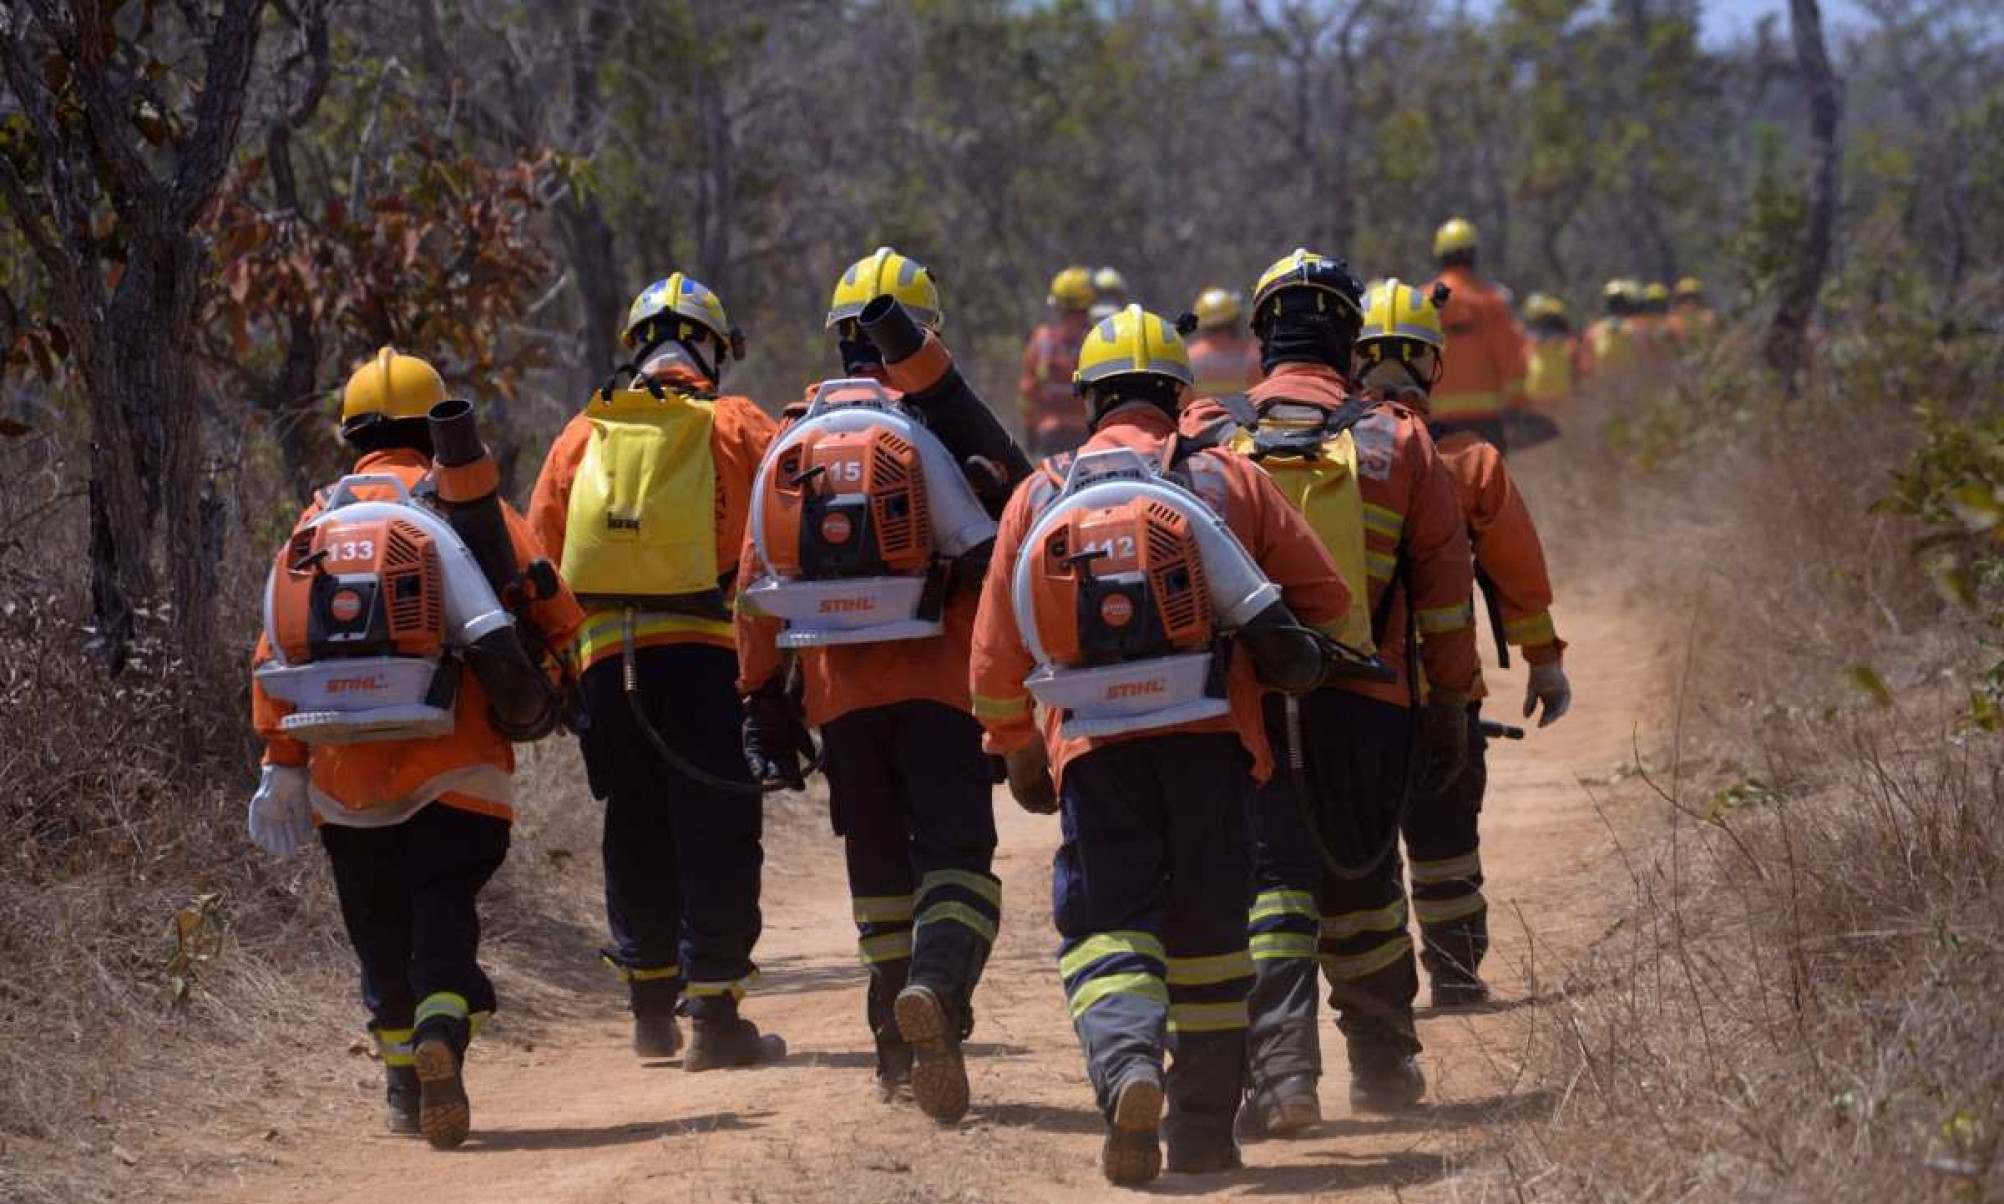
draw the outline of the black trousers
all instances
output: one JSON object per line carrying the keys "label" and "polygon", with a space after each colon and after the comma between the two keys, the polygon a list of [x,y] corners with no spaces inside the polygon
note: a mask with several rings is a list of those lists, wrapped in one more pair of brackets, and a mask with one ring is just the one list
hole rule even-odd
{"label": "black trousers", "polygon": [[1327,980],[1339,1027],[1351,1045],[1419,1051],[1412,1009],[1417,986],[1398,838],[1398,817],[1413,739],[1406,709],[1342,690],[1325,689],[1300,699],[1309,810],[1331,855],[1355,868],[1382,850],[1385,856],[1368,873],[1352,878],[1332,872],[1318,851],[1287,769],[1280,699],[1268,699],[1268,729],[1283,767],[1252,798],[1256,889],[1249,921],[1255,981],[1250,1002],[1250,1060],[1255,1087],[1299,1073],[1319,1074],[1321,1066],[1316,1023],[1317,963]]}
{"label": "black trousers", "polygon": [[971,999],[1001,922],[1001,882],[990,872],[997,839],[988,762],[981,749],[981,727],[970,715],[935,702],[916,700],[844,714],[822,728],[833,828],[843,839],[860,955],[870,977],[865,1014],[880,1049],[900,1044],[891,1004],[909,980],[933,988],[956,1015],[964,1034],[972,1025]]}
{"label": "black trousers", "polygon": [[476,901],[480,891],[505,859],[512,826],[505,820],[433,803],[398,825],[369,829],[323,824],[319,832],[330,861],[344,923],[360,964],[362,998],[387,1064],[406,1064],[414,1030],[437,1024],[462,1053],[478,1022],[497,1008],[494,987],[477,962],[480,930]]}
{"label": "black trousers", "polygon": [[1433,983],[1453,985],[1473,983],[1489,944],[1479,845],[1479,818],[1486,789],[1486,740],[1481,731],[1480,702],[1470,703],[1468,758],[1460,775],[1444,791],[1434,795],[1416,795],[1402,825],[1410,864],[1413,910],[1420,924],[1423,943],[1422,960]]}
{"label": "black trousers", "polygon": [[[666,764],[635,720],[623,688],[621,663],[616,658],[593,665],[583,676],[583,693],[589,724],[581,742],[593,794],[607,803],[602,848],[608,921],[612,944],[605,957],[628,983],[635,1014],[671,1014],[681,1002],[686,1013],[698,1019],[732,1019],[755,970],[751,954],[761,931],[762,799],[757,793],[703,784]],[[680,757],[712,776],[751,786],[741,744],[742,711],[735,685],[737,662],[733,651],[699,644],[648,647],[637,652],[640,695],[652,726]]]}

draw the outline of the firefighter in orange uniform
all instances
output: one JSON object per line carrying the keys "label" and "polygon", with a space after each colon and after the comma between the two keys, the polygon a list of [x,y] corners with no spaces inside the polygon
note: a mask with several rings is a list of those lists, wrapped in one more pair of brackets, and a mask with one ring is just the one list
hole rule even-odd
{"label": "firefighter in orange uniform", "polygon": [[[1323,547],[1266,477],[1242,458],[1179,438],[1174,417],[1193,379],[1184,342],[1164,319],[1133,306],[1094,328],[1081,351],[1077,383],[1092,434],[1076,454],[1049,459],[1018,489],[1005,510],[975,625],[972,659],[974,705],[991,750],[1005,756],[1012,793],[1029,811],[1062,813],[1062,842],[1053,867],[1053,915],[1061,937],[1060,971],[1106,1129],[1101,1168],[1112,1183],[1145,1183],[1163,1168],[1159,1132],[1166,1126],[1168,1170],[1211,1173],[1240,1165],[1231,1130],[1243,1087],[1246,993],[1252,982],[1243,909],[1250,892],[1245,796],[1274,766],[1259,711],[1260,682],[1306,690],[1325,672],[1326,643],[1308,627],[1340,620],[1350,600]],[[1239,652],[1222,676],[1213,634],[1229,631]],[[1196,559],[1202,574],[1176,566]]]}
{"label": "firefighter in orange uniform", "polygon": [[[1541,727],[1556,721],[1570,708],[1571,690],[1561,662],[1566,644],[1558,638],[1550,611],[1552,590],[1537,529],[1498,449],[1472,431],[1446,420],[1428,420],[1441,457],[1453,477],[1476,564],[1476,576],[1499,624],[1498,638],[1518,647],[1532,670],[1523,710],[1526,718],[1542,705]],[[1489,942],[1477,827],[1486,783],[1486,744],[1480,719],[1483,690],[1479,678],[1467,706],[1469,755],[1461,774],[1443,790],[1417,795],[1404,820],[1405,839],[1411,862],[1412,906],[1420,924],[1432,1001],[1437,1008],[1481,1004],[1490,992],[1477,973]],[[1357,343],[1357,378],[1364,388],[1428,414],[1428,393],[1446,344],[1437,307],[1423,291],[1392,279],[1366,297],[1364,324]]]}
{"label": "firefighter in orange uniform", "polygon": [[683,1068],[693,1071],[742,1066],[783,1056],[785,1043],[739,1016],[739,1004],[756,971],[751,957],[761,929],[762,799],[743,759],[731,596],[757,466],[777,426],[747,398],[718,392],[727,361],[742,357],[742,339],[711,290],[678,271],[641,292],[630,309],[624,340],[633,356],[558,434],[535,486],[529,519],[587,610],[577,646],[586,724],[579,737],[592,792],[606,803],[603,850],[607,912],[612,944],[604,958],[628,987],[636,1054],[661,1059],[681,1050],[678,1010],[693,1022]]}
{"label": "firefighter in orange uniform", "polygon": [[1258,342],[1242,327],[1242,299],[1238,293],[1214,286],[1199,293],[1193,309],[1197,322],[1196,334],[1189,340],[1189,352],[1195,377],[1195,393],[1205,398],[1240,393],[1263,379]]}
{"label": "firefighter in orange uniform", "polygon": [[[1030,466],[979,398],[965,386],[936,336],[943,320],[939,293],[926,266],[886,246],[850,267],[837,282],[827,320],[848,376],[882,381],[924,432],[885,422],[883,444],[937,438],[949,480],[923,476],[930,516],[946,519],[957,500],[969,547],[933,548],[933,565],[949,579],[938,631],[824,632],[852,642],[818,643],[759,610],[758,598],[783,585],[748,532],[739,572],[739,687],[745,696],[747,756],[765,781],[798,783],[808,753],[802,722],[821,729],[833,827],[843,838],[860,954],[869,975],[866,1014],[877,1048],[877,1088],[890,1100],[908,1088],[922,1110],[942,1123],[959,1120],[970,1102],[961,1044],[973,1025],[972,997],[1000,923],[1001,883],[991,870],[995,843],[991,771],[969,696],[967,668],[975,607],[993,536],[993,514],[961,479],[965,460],[977,456],[1000,471],[982,482],[994,511]],[[878,346],[875,302],[893,297],[913,322],[903,346]],[[800,640],[805,711],[788,692],[783,633]],[[818,435],[796,422],[783,429],[773,455],[782,459]],[[847,536],[872,525],[831,510],[819,519]],[[763,499],[759,530],[776,539],[782,514]],[[822,588],[806,564],[797,575],[806,590]],[[767,477],[767,491],[788,491],[791,480]],[[858,580],[845,563],[842,580]],[[795,530],[795,541],[819,536]],[[834,465],[815,461],[826,477]]]}
{"label": "firefighter in orange uniform", "polygon": [[[1199,402],[1184,415],[1185,432],[1241,427],[1231,444],[1259,460],[1308,519],[1361,603],[1339,635],[1351,647],[1375,650],[1385,671],[1335,680],[1299,701],[1303,770],[1298,777],[1269,784],[1254,797],[1256,891],[1249,919],[1256,980],[1251,1004],[1249,1120],[1270,1134],[1297,1132],[1320,1122],[1316,971],[1320,962],[1347,1046],[1352,1109],[1393,1112],[1414,1105],[1425,1091],[1412,1005],[1417,992],[1398,839],[1411,788],[1437,788],[1454,779],[1466,751],[1465,704],[1477,676],[1469,549],[1451,478],[1417,414],[1354,392],[1346,375],[1360,320],[1360,284],[1342,260],[1299,249],[1266,269],[1254,292],[1253,321],[1269,376],[1249,394],[1246,413]],[[1320,830],[1303,827],[1305,805]],[[1269,701],[1269,725],[1282,723]]]}
{"label": "firefighter in orange uniform", "polygon": [[1477,233],[1471,222],[1455,217],[1439,227],[1434,240],[1434,256],[1440,270],[1436,281],[1447,284],[1452,294],[1443,315],[1449,339],[1457,348],[1433,397],[1437,413],[1477,430],[1498,447],[1507,449],[1503,415],[1525,404],[1526,345],[1507,294],[1477,272]]}
{"label": "firefighter in orange uniform", "polygon": [[[253,725],[265,744],[263,778],[248,811],[251,835],[266,852],[287,855],[318,831],[330,860],[344,923],[360,963],[362,996],[386,1071],[386,1123],[393,1133],[422,1133],[437,1148],[463,1142],[471,1121],[460,1069],[473,1033],[497,1005],[493,986],[478,964],[477,894],[506,857],[512,816],[512,741],[537,739],[557,722],[557,689],[568,673],[548,650],[565,648],[582,618],[572,594],[541,564],[539,591],[524,585],[541,554],[527,525],[494,495],[498,477],[474,435],[450,467],[433,462],[432,408],[446,401],[443,383],[430,364],[387,348],[356,370],[343,393],[341,436],[360,456],[352,472],[370,477],[321,491],[295,526],[274,569],[253,674]],[[439,579],[420,584],[395,557],[416,538],[429,539]],[[431,662],[412,654],[410,627],[437,622],[445,657]],[[453,513],[473,500],[489,525],[471,550]],[[407,697],[363,697],[397,680],[410,683]],[[437,589],[429,608],[401,604]],[[498,630],[492,624],[504,607],[515,615]],[[471,431],[471,409],[461,410],[458,429]]]}
{"label": "firefighter in orange uniform", "polygon": [[1090,324],[1089,312],[1096,298],[1090,270],[1075,264],[1054,275],[1047,300],[1050,316],[1032,332],[1024,351],[1017,385],[1025,446],[1032,456],[1050,455],[1071,449],[1084,439],[1085,430],[1071,391],[1079,346]]}

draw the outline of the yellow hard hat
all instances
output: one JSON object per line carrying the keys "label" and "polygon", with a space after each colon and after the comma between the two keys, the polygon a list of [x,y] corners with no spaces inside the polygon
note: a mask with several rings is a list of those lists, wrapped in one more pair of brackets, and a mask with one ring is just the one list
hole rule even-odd
{"label": "yellow hard hat", "polygon": [[1341,307],[1360,315],[1361,286],[1345,260],[1298,248],[1293,252],[1276,261],[1263,272],[1256,284],[1252,304],[1257,328],[1269,301],[1282,293],[1298,289],[1315,290],[1318,294],[1318,305],[1326,303],[1326,298],[1334,298]]}
{"label": "yellow hard hat", "polygon": [[1123,275],[1113,266],[1103,266],[1094,271],[1091,278],[1092,285],[1097,293],[1125,295],[1128,291],[1128,285]]}
{"label": "yellow hard hat", "polygon": [[1394,361],[1406,363],[1411,380],[1429,389],[1438,378],[1446,342],[1439,306],[1447,299],[1446,285],[1436,284],[1431,291],[1391,278],[1368,291],[1363,298],[1363,322],[1354,345],[1360,378],[1378,365]]}
{"label": "yellow hard hat", "polygon": [[1194,374],[1185,341],[1173,323],[1136,305],[1131,305],[1090,328],[1081,346],[1073,384],[1081,393],[1094,384],[1122,376],[1147,374],[1169,378],[1187,385],[1194,384]]}
{"label": "yellow hard hat", "polygon": [[447,398],[446,388],[440,374],[425,360],[398,352],[387,345],[354,370],[344,389],[340,418],[343,431],[372,422],[425,418],[432,407]]}
{"label": "yellow hard hat", "polygon": [[[650,324],[658,320],[677,318],[706,330],[731,354],[742,360],[742,335],[731,324],[721,301],[714,292],[692,277],[678,271],[650,285],[636,296],[629,309],[622,340],[628,348],[638,350],[640,333]],[[672,337],[682,338],[691,333],[684,328],[676,331]]]}
{"label": "yellow hard hat", "polygon": [[1439,227],[1434,235],[1433,254],[1437,260],[1456,253],[1476,251],[1478,238],[1475,226],[1465,218],[1453,217]]}
{"label": "yellow hard hat", "polygon": [[1673,295],[1679,299],[1702,299],[1704,292],[1704,285],[1700,279],[1690,276],[1686,276],[1679,279],[1674,286]]}
{"label": "yellow hard hat", "polygon": [[1360,348],[1366,344],[1393,340],[1418,342],[1438,351],[1445,347],[1446,340],[1438,304],[1434,296],[1421,288],[1392,278],[1365,293],[1362,306],[1363,318],[1356,342]]}
{"label": "yellow hard hat", "polygon": [[1242,313],[1242,298],[1237,292],[1214,286],[1204,289],[1196,299],[1193,308],[1199,329],[1209,330],[1227,326],[1237,321]]}
{"label": "yellow hard hat", "polygon": [[1642,296],[1645,301],[1654,302],[1667,302],[1671,294],[1668,286],[1661,281],[1652,281],[1642,289]]}
{"label": "yellow hard hat", "polygon": [[896,298],[918,323],[936,331],[943,325],[943,312],[940,296],[933,275],[927,267],[886,245],[850,266],[836,282],[825,324],[830,329],[840,322],[857,317],[866,305],[880,295],[888,294]]}
{"label": "yellow hard hat", "polygon": [[1539,291],[1530,295],[1524,303],[1523,312],[1526,320],[1535,321],[1542,319],[1561,319],[1566,317],[1568,311],[1565,302],[1559,298]]}
{"label": "yellow hard hat", "polygon": [[1075,311],[1086,311],[1096,299],[1096,291],[1093,285],[1090,270],[1082,265],[1072,265],[1061,270],[1052,278],[1047,299],[1048,304],[1059,309]]}

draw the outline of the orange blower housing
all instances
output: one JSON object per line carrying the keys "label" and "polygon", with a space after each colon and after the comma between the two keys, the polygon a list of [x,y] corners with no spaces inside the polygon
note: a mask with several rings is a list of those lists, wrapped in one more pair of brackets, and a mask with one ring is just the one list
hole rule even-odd
{"label": "orange blower housing", "polygon": [[1139,496],[1106,508],[1080,508],[1051,530],[1037,549],[1039,582],[1033,597],[1035,622],[1049,664],[1070,668],[1099,666],[1209,648],[1216,629],[1199,546],[1187,516],[1158,501]]}
{"label": "orange blower housing", "polygon": [[918,448],[891,428],[879,426],[856,431],[812,433],[780,454],[761,500],[767,545],[763,550],[769,569],[780,578],[815,580],[878,576],[923,576],[933,560],[932,527],[925,478]]}
{"label": "orange blower housing", "polygon": [[299,665],[331,659],[384,656],[435,660],[444,646],[444,584],[437,550],[431,536],[409,521],[386,519],[346,523],[331,520],[297,532],[281,549],[272,581],[271,615],[273,635],[287,664]]}

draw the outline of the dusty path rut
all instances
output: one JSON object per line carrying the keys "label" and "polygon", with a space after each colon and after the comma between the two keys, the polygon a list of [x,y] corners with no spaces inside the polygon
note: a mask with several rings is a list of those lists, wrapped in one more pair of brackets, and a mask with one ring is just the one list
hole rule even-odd
{"label": "dusty path rut", "polygon": [[[627,1021],[615,998],[555,1040],[484,1043],[469,1068],[476,1134],[462,1151],[435,1154],[418,1142],[378,1135],[373,1104],[364,1100],[291,1122],[269,1165],[206,1186],[198,1196],[245,1201],[843,1201],[1065,1201],[1109,1198],[1096,1166],[1100,1130],[1055,975],[1047,886],[1056,821],[1025,814],[998,797],[1007,913],[1002,937],[977,1000],[980,1024],[970,1051],[975,1108],[964,1125],[943,1131],[909,1108],[880,1104],[868,1087],[871,1059],[861,1019],[861,985],[838,846],[820,831],[779,834],[773,842],[762,980],[747,1013],[790,1040],[793,1053],[781,1067],[690,1076],[673,1063],[641,1064],[629,1051]],[[1377,1198],[1486,1194],[1457,1179],[1492,1125],[1550,1104],[1526,1091],[1514,1059],[1534,989],[1557,980],[1566,959],[1604,930],[1611,908],[1602,890],[1614,857],[1607,824],[1575,779],[1602,776],[1628,759],[1632,732],[1654,697],[1662,655],[1619,587],[1587,579],[1560,593],[1580,706],[1562,725],[1494,752],[1485,833],[1496,945],[1490,969],[1503,1006],[1479,1016],[1422,1016],[1431,1107],[1409,1118],[1350,1118],[1345,1105],[1340,1041],[1326,1023],[1325,1127],[1309,1139],[1247,1146],[1247,1170],[1224,1177],[1165,1176],[1153,1190],[1172,1195]],[[1520,674],[1491,675],[1503,711],[1522,694]]]}

